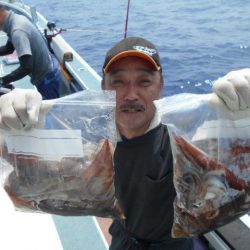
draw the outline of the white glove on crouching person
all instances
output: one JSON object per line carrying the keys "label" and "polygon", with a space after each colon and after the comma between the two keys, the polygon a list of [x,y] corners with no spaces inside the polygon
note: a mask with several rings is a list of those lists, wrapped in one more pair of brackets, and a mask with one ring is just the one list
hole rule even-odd
{"label": "white glove on crouching person", "polygon": [[29,129],[33,127],[37,127],[41,128],[43,126],[45,114],[51,106],[51,102],[47,101],[42,101],[42,97],[38,91],[30,89],[19,89],[17,88],[12,91],[6,94],[5,94],[0,97],[0,128],[8,130],[11,129]]}
{"label": "white glove on crouching person", "polygon": [[246,110],[244,109],[250,108],[250,68],[245,68],[247,69],[236,70],[238,71],[232,71],[227,74],[223,77],[216,80],[213,85],[213,90],[226,104],[229,109],[233,111]]}

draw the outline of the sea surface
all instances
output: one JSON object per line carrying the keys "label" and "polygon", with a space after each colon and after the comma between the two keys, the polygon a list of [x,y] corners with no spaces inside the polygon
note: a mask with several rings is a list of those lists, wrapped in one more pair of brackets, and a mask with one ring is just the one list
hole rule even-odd
{"label": "sea surface", "polygon": [[[130,0],[130,6],[127,36],[141,36],[155,43],[160,52],[163,68],[165,84],[164,96],[183,92],[202,93],[208,93],[212,91],[211,87],[214,80],[230,71],[250,66],[250,1],[242,0],[180,0],[176,1],[170,0]],[[23,0],[22,2],[29,5],[36,6],[38,11],[50,21],[56,22],[58,28],[64,28],[69,30],[64,32],[63,37],[100,75],[106,51],[115,43],[123,39],[124,35],[128,0],[122,0],[34,0]]]}

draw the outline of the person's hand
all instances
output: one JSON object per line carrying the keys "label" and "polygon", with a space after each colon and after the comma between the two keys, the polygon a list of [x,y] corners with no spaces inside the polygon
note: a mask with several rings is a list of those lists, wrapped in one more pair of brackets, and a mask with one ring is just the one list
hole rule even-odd
{"label": "person's hand", "polygon": [[47,109],[48,105],[44,104],[43,109],[41,109],[42,103],[42,97],[38,91],[30,89],[19,89],[17,88],[10,92],[1,96],[0,99],[0,128],[9,130],[10,129],[27,129],[38,126],[40,122],[43,122],[43,118]]}
{"label": "person's hand", "polygon": [[2,87],[3,83],[3,77],[0,77],[0,87]]}
{"label": "person's hand", "polygon": [[12,90],[16,87],[11,83],[7,83],[9,84],[4,84],[3,87],[8,89],[11,90]]}
{"label": "person's hand", "polygon": [[244,110],[248,108],[250,108],[250,68],[245,68],[247,69],[236,70],[238,71],[232,71],[227,74],[223,77],[216,80],[213,85],[213,90],[226,104],[229,109],[233,111]]}
{"label": "person's hand", "polygon": [[3,77],[0,77],[0,88],[6,88],[12,90],[15,88],[13,84],[11,83],[6,83],[8,84],[4,83]]}

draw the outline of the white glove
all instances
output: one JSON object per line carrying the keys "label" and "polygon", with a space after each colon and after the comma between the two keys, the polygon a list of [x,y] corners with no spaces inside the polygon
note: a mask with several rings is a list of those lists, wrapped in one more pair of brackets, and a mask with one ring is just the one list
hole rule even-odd
{"label": "white glove", "polygon": [[30,89],[19,89],[17,88],[12,91],[8,93],[1,96],[0,99],[0,128],[9,130],[10,129],[29,129],[33,127],[41,127],[44,121],[45,114],[50,106],[51,106],[49,101],[44,101],[44,105],[42,102],[42,97],[38,91]]}
{"label": "white glove", "polygon": [[218,95],[214,93],[210,93],[210,94],[203,95],[203,100],[207,102],[213,109],[215,109],[221,119],[232,120],[232,121],[237,120],[245,119],[246,118],[250,118],[250,110],[248,107],[247,109],[234,111],[228,108],[228,106]]}
{"label": "white glove", "polygon": [[223,77],[216,80],[213,85],[213,90],[226,104],[229,109],[233,111],[244,110],[247,108],[250,108],[250,68],[245,68],[247,69],[236,70],[238,71],[232,71],[227,74]]}

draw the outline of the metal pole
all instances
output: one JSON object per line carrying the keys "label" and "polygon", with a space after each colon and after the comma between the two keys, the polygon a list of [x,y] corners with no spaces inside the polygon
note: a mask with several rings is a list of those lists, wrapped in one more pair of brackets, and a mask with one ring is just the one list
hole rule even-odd
{"label": "metal pole", "polygon": [[126,20],[125,27],[124,40],[127,36],[127,34],[128,22],[129,12],[130,4],[130,0],[128,0],[127,11]]}

